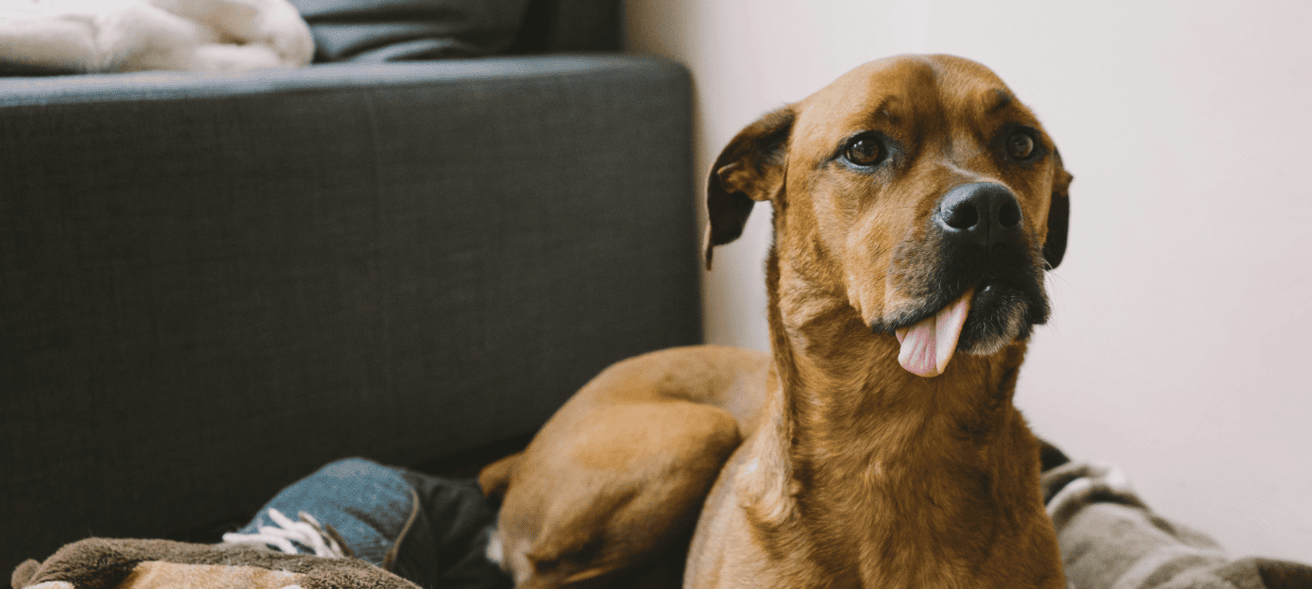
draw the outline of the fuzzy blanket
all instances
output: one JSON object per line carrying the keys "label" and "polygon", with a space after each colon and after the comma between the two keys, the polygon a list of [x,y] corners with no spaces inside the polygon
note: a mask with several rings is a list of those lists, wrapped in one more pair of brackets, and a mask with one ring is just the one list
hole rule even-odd
{"label": "fuzzy blanket", "polygon": [[1074,589],[1312,589],[1312,565],[1257,557],[1232,558],[1214,539],[1183,524],[1167,520],[1149,509],[1133,490],[1126,474],[1113,465],[1090,461],[1071,461],[1051,445],[1044,448],[1044,471],[1041,482],[1047,509],[1056,529],[1067,579]]}
{"label": "fuzzy blanket", "polygon": [[279,553],[244,545],[206,545],[157,540],[144,540],[92,538],[64,546],[42,564],[30,559],[16,569],[11,579],[12,587],[34,589],[218,589],[222,588],[261,589],[419,589],[416,585],[363,561],[352,558],[325,558],[308,555]]}
{"label": "fuzzy blanket", "polygon": [[0,0],[0,71],[19,73],[96,73],[153,70],[179,70],[213,72],[232,72],[258,68],[303,66],[309,63],[315,50],[310,30],[295,8],[286,0]]}

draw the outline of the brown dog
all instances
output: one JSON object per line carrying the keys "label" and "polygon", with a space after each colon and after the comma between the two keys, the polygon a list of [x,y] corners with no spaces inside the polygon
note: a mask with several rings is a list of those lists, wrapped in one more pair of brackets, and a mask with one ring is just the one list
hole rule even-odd
{"label": "brown dog", "polygon": [[618,363],[589,383],[553,417],[524,452],[491,466],[479,477],[486,490],[505,495],[494,546],[519,587],[559,587],[608,578],[677,545],[700,510],[683,580],[684,587],[1065,587],[1056,540],[1039,495],[1039,446],[1011,401],[1030,330],[1049,315],[1042,269],[1058,265],[1065,249],[1070,176],[1036,118],[991,71],[971,61],[947,56],[904,56],[865,64],[808,98],[767,115],[738,134],[717,158],[708,185],[707,265],[714,247],[737,239],[756,200],[773,203],[775,241],[766,267],[773,363],[754,353],[711,347],[669,350]]}

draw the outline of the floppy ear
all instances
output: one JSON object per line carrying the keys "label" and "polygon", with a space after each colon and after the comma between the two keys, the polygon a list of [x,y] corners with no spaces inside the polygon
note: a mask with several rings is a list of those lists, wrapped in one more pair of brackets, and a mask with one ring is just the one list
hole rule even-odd
{"label": "floppy ear", "polygon": [[794,114],[790,107],[783,107],[764,116],[738,133],[722,151],[710,171],[706,195],[708,223],[704,246],[706,269],[711,269],[713,247],[735,241],[741,234],[755,202],[773,199],[783,188],[787,141],[794,119]]}
{"label": "floppy ear", "polygon": [[1047,235],[1043,248],[1043,254],[1049,270],[1056,268],[1063,259],[1067,244],[1070,205],[1069,188],[1073,176],[1065,170],[1060,154],[1054,150],[1056,168],[1054,172],[1053,189],[1047,224]]}

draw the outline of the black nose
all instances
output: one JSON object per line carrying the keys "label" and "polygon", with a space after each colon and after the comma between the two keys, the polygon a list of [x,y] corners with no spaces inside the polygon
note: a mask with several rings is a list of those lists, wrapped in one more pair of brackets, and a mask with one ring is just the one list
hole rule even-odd
{"label": "black nose", "polygon": [[1009,189],[997,183],[983,182],[960,185],[951,189],[940,202],[937,215],[938,224],[949,238],[987,248],[1014,240],[1020,236],[1022,215],[1017,199]]}

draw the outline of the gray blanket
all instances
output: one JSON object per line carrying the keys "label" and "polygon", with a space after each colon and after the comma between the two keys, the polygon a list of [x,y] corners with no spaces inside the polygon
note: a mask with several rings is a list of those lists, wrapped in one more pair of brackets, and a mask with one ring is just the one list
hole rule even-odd
{"label": "gray blanket", "polygon": [[1206,535],[1154,514],[1132,490],[1126,475],[1113,465],[1089,461],[1072,462],[1052,446],[1044,448],[1044,470],[1042,482],[1047,509],[1055,524],[1068,582],[1078,589],[1312,589],[1312,566],[1279,560],[1256,558],[1229,559],[1219,545]]}

